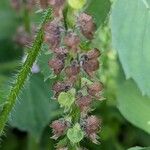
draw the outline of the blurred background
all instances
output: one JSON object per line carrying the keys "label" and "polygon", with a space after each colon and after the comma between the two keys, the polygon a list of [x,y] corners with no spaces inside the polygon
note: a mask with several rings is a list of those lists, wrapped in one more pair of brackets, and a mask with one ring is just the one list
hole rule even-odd
{"label": "blurred background", "polygon": [[[111,43],[111,33],[109,25],[109,18],[108,18],[111,8],[112,2],[105,0],[101,0],[101,6],[89,6],[88,11],[94,14],[96,18],[101,17],[100,22],[98,22],[99,26],[94,44],[99,46],[103,53],[101,59],[102,63],[100,71],[99,70],[100,77],[105,86],[105,90],[104,97],[107,99],[95,105],[97,109],[93,112],[101,117],[103,121],[102,129],[100,133],[100,137],[101,145],[95,145],[86,140],[82,144],[89,148],[89,150],[125,150],[131,147],[137,146],[146,147],[150,145],[150,136],[146,131],[136,127],[134,122],[130,121],[130,118],[122,113],[122,107],[118,110],[118,104],[125,106],[126,105],[130,107],[130,103],[121,103],[125,101],[127,102],[133,98],[133,102],[137,98],[142,97],[139,90],[132,79],[122,87],[122,85],[125,81],[125,77],[118,59],[116,52],[112,50]],[[55,146],[56,142],[49,137],[53,136],[49,125],[51,121],[60,117],[61,115],[61,111],[53,100],[51,100],[52,94],[50,89],[53,82],[53,80],[49,79],[49,73],[47,63],[49,56],[45,56],[41,55],[33,67],[31,76],[20,95],[17,103],[9,118],[8,125],[5,131],[5,136],[2,137],[1,141],[0,150],[53,150]],[[5,102],[4,96],[8,94],[7,93],[12,80],[17,72],[20,68],[20,64],[24,61],[29,48],[34,39],[37,29],[38,24],[40,23],[41,15],[42,14],[37,1],[24,1],[21,3],[17,0],[0,0],[0,90],[0,112]],[[130,90],[134,90],[134,96],[129,94],[133,92]],[[141,119],[142,115],[137,117],[136,120]],[[132,117],[132,111],[127,111]],[[136,108],[131,103],[132,107],[131,110]]]}

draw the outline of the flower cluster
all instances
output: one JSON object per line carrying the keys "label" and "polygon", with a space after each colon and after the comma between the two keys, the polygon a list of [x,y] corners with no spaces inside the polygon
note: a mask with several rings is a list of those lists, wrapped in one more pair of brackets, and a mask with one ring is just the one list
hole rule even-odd
{"label": "flower cluster", "polygon": [[26,9],[31,10],[33,10],[31,9],[35,6],[36,2],[35,0],[24,0],[26,1],[20,0],[11,0],[11,6],[17,11],[18,11],[22,8],[23,4],[26,8]]}
{"label": "flower cluster", "polygon": [[[95,143],[98,143],[98,137],[97,133],[99,132],[101,125],[101,120],[93,115],[90,116],[89,114],[92,110],[92,103],[96,100],[100,100],[102,97],[103,85],[96,77],[96,72],[100,67],[99,58],[101,54],[98,48],[93,48],[89,49],[91,50],[83,49],[80,42],[84,39],[91,41],[94,37],[94,33],[96,29],[96,26],[91,16],[85,13],[79,13],[76,15],[74,15],[75,23],[73,28],[64,28],[65,20],[63,14],[63,8],[67,5],[65,0],[47,0],[48,4],[53,8],[53,15],[55,16],[53,20],[49,22],[45,25],[45,42],[53,54],[53,58],[47,63],[59,80],[54,84],[52,89],[54,94],[54,98],[59,101],[58,102],[64,109],[65,113],[64,117],[55,121],[51,125],[54,139],[63,138],[67,137],[68,140],[70,140],[71,145],[76,145],[76,149],[82,149],[77,145],[85,136]],[[57,147],[60,150],[68,150],[69,142],[66,142],[65,145]]]}

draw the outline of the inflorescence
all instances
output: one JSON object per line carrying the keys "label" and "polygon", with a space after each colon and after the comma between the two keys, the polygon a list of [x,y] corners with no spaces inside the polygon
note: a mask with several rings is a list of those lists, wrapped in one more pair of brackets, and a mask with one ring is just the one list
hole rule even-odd
{"label": "inflorescence", "polygon": [[85,49],[82,46],[83,41],[92,41],[94,37],[94,33],[96,30],[96,26],[93,19],[90,15],[83,12],[76,11],[72,14],[74,19],[72,24],[74,26],[66,26],[67,22],[64,13],[67,5],[65,0],[48,0],[47,2],[53,10],[53,20],[49,22],[45,25],[45,42],[49,47],[50,51],[53,53],[53,57],[48,63],[49,67],[51,68],[58,79],[56,83],[53,86],[54,97],[58,102],[63,109],[64,107],[64,113],[63,117],[57,120],[52,122],[51,126],[53,133],[53,139],[57,140],[59,137],[60,141],[67,141],[62,144],[58,144],[57,147],[60,150],[71,150],[70,146],[75,147],[75,149],[82,149],[79,144],[81,140],[85,137],[90,139],[93,143],[98,143],[98,133],[101,127],[101,120],[97,117],[93,115],[89,115],[93,111],[92,105],[95,100],[100,100],[102,96],[103,88],[102,83],[98,80],[96,76],[96,72],[100,66],[99,57],[101,56],[101,52],[97,48]]}

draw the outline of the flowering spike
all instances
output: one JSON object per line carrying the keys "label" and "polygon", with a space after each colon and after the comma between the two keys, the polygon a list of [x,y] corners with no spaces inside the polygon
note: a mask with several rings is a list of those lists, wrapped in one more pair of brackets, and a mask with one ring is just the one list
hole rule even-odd
{"label": "flowering spike", "polygon": [[[70,140],[70,144],[76,149],[80,150],[85,149],[78,146],[78,144],[84,137],[88,137],[90,139],[95,143],[98,143],[97,139],[97,133],[99,132],[101,125],[101,121],[95,116],[89,116],[89,114],[92,110],[92,104],[95,99],[99,99],[102,93],[103,87],[101,83],[96,81],[95,73],[99,68],[99,59],[101,52],[97,48],[93,48],[89,51],[81,49],[81,41],[85,40],[84,35],[87,39],[91,40],[93,39],[95,28],[95,24],[92,17],[89,15],[84,13],[80,14],[78,18],[74,15],[73,17],[77,19],[76,21],[80,27],[81,34],[78,34],[78,28],[72,29],[67,29],[66,27],[68,19],[64,14],[64,21],[62,18],[62,11],[65,5],[65,0],[48,0],[48,4],[53,8],[55,18],[45,26],[45,41],[49,46],[54,55],[52,59],[49,61],[49,65],[60,80],[53,84],[53,89],[55,99],[57,99],[60,107],[64,108],[64,118],[54,121],[51,126],[54,134],[53,138],[56,139],[63,136],[68,140]],[[58,150],[68,150],[70,149],[68,141],[62,145],[58,147]],[[65,27],[62,27],[62,23],[66,23]],[[71,2],[76,3],[76,1],[68,1]],[[84,82],[82,81],[84,77]],[[83,34],[83,36],[80,35]]]}

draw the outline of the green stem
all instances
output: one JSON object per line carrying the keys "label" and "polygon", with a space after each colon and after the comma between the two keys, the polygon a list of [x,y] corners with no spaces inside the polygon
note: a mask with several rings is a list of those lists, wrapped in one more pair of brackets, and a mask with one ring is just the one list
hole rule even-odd
{"label": "green stem", "polygon": [[30,150],[39,150],[40,148],[40,143],[37,141],[36,140],[33,136],[29,134],[28,137],[28,145],[27,149]]}
{"label": "green stem", "polygon": [[24,24],[26,32],[30,33],[30,29],[31,31],[30,26],[30,19],[29,12],[25,7],[24,12]]}
{"label": "green stem", "polygon": [[27,8],[27,4],[26,0],[23,0],[24,4],[24,5],[23,15],[24,25],[26,32],[30,33],[31,28],[30,27],[30,21],[29,10]]}
{"label": "green stem", "polygon": [[11,87],[10,92],[7,98],[7,102],[4,106],[2,111],[0,115],[0,135],[2,135],[3,131],[4,128],[7,121],[9,115],[16,102],[16,100],[20,91],[24,85],[25,82],[27,78],[30,73],[31,68],[37,57],[41,49],[41,48],[43,41],[44,34],[43,29],[44,25],[50,18],[51,14],[51,10],[49,9],[47,10],[41,25],[39,31],[35,40],[32,47],[29,52],[26,60],[16,78],[16,80],[12,86],[12,89]]}

